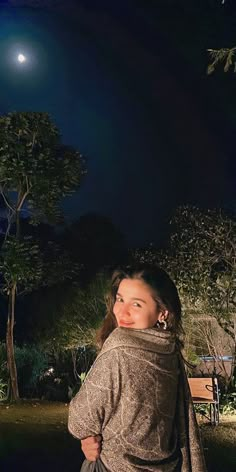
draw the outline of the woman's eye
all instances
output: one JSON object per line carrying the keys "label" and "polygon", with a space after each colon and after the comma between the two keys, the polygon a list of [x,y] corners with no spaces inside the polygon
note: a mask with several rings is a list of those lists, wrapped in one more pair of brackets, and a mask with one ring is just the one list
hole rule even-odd
{"label": "woman's eye", "polygon": [[138,307],[142,308],[141,307],[141,305],[137,302],[135,302],[134,301],[133,306]]}
{"label": "woman's eye", "polygon": [[122,298],[120,297],[116,297],[116,301],[118,302],[122,302]]}

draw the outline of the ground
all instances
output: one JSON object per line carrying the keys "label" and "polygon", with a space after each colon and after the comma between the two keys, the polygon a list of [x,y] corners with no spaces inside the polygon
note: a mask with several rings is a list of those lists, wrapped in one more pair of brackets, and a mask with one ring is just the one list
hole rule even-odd
{"label": "ground", "polygon": [[[83,458],[78,441],[71,437],[67,431],[68,404],[49,402],[28,401],[15,405],[0,405],[0,472],[14,472],[19,469],[25,472],[44,472],[53,471],[62,472],[79,471]],[[222,417],[218,427],[213,427],[206,423],[200,422],[204,448],[209,472],[236,472],[236,454],[235,450],[236,438],[236,416]]]}
{"label": "ground", "polygon": [[208,423],[200,421],[200,426],[202,434],[205,457],[207,458],[208,472],[236,472],[236,446],[235,448],[236,440],[236,415],[232,416],[221,416],[219,426],[213,427]]}
{"label": "ground", "polygon": [[51,402],[23,402],[17,405],[0,405],[0,472],[14,472],[17,470],[24,470],[24,472],[54,471],[61,472],[79,471],[83,458],[80,448],[80,443],[71,436],[67,430],[67,425],[68,405],[61,403]]}

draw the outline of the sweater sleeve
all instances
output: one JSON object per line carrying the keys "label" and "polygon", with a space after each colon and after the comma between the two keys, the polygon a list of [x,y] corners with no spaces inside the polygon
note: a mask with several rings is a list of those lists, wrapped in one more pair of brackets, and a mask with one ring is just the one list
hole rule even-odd
{"label": "sweater sleeve", "polygon": [[70,433],[75,437],[79,439],[83,439],[89,436],[94,436],[102,433],[104,427],[109,420],[116,407],[120,394],[119,356],[116,348],[102,355],[95,361],[79,391],[72,400],[69,407],[69,413],[68,428]]}

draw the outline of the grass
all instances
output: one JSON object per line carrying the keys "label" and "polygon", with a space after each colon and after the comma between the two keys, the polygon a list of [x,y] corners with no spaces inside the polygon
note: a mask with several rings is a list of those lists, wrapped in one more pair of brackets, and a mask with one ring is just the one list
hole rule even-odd
{"label": "grass", "polygon": [[[0,405],[0,472],[14,472],[19,469],[28,472],[50,471],[65,472],[79,471],[83,458],[80,448],[80,443],[69,435],[67,428],[68,405],[62,403],[48,402],[27,401],[16,405]],[[209,472],[236,472],[236,454],[235,450],[236,438],[236,416],[232,417],[222,417],[219,427],[212,427],[206,423],[201,423],[202,438]]]}
{"label": "grass", "polygon": [[235,448],[236,440],[236,416],[230,416],[228,417],[222,416],[218,427],[213,427],[205,422],[200,425],[202,435],[204,450],[208,468],[208,472],[236,472],[236,446]]}
{"label": "grass", "polygon": [[68,406],[62,403],[50,402],[23,402],[17,405],[0,405],[0,472],[14,472],[17,470],[24,470],[24,472],[54,471],[61,472],[79,471],[83,458],[80,448],[80,443],[71,436],[67,430],[67,424]]}

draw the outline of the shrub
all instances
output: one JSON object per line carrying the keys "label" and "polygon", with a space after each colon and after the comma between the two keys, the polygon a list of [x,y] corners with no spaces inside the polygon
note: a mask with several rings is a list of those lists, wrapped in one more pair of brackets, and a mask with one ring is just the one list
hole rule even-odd
{"label": "shrub", "polygon": [[7,388],[8,384],[5,382],[4,381],[4,380],[0,378],[0,400],[2,400],[6,398],[7,392]]}
{"label": "shrub", "polygon": [[224,415],[235,415],[236,413],[236,392],[231,392],[233,393],[226,394],[222,396],[221,400],[220,409],[220,413]]}
{"label": "shrub", "polygon": [[48,366],[48,360],[46,354],[34,346],[32,345],[25,345],[21,347],[15,346],[15,354],[18,376],[19,388],[21,396],[32,397],[33,395],[37,395],[37,389],[40,377],[45,370]]}

